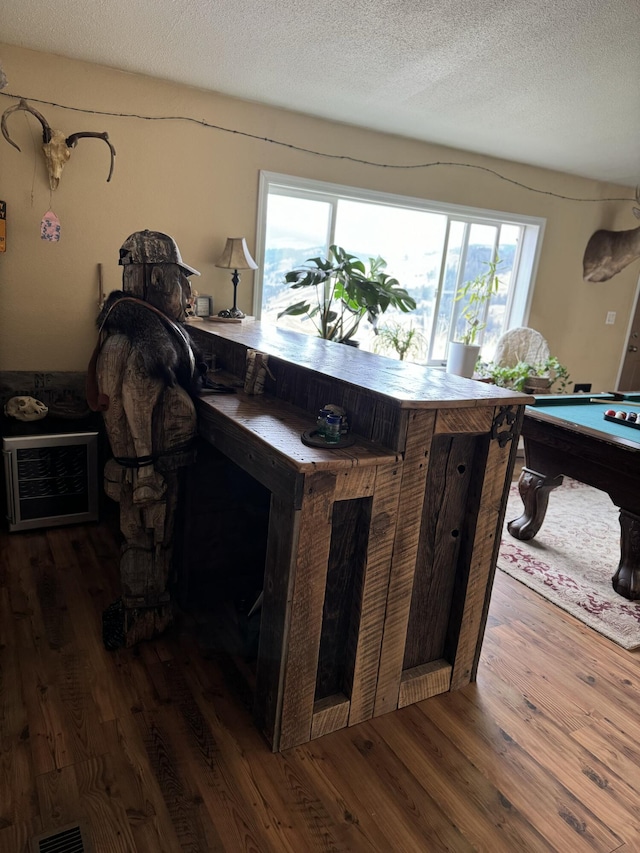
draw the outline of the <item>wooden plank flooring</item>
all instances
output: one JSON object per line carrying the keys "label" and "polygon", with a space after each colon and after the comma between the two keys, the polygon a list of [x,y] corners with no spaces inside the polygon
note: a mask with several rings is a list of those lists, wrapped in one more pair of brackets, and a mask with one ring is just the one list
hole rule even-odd
{"label": "wooden plank flooring", "polygon": [[100,634],[100,611],[118,595],[118,550],[107,524],[96,524],[0,536],[0,853],[30,853],[29,839],[45,831],[81,822],[99,853],[165,853],[222,851],[258,853],[383,852],[583,853],[636,853],[640,848],[640,654],[620,649],[498,571],[476,683],[276,755],[272,754],[213,655],[198,641],[207,635],[186,615],[171,632],[134,650],[104,651]]}

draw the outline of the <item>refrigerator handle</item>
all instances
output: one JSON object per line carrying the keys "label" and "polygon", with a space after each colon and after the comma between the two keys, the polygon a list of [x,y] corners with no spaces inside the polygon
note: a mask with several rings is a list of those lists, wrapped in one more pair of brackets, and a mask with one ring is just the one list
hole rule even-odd
{"label": "refrigerator handle", "polygon": [[10,523],[16,524],[16,512],[13,467],[12,461],[14,453],[3,449],[4,465],[7,493],[7,517]]}

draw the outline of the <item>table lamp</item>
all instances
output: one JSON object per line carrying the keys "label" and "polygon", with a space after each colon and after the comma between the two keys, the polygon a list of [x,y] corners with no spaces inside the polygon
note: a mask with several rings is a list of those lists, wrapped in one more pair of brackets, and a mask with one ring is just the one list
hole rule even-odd
{"label": "table lamp", "polygon": [[248,249],[245,238],[227,238],[225,247],[220,257],[216,263],[216,267],[233,270],[232,276],[233,292],[233,307],[219,312],[218,317],[242,319],[245,315],[237,306],[237,287],[240,280],[239,270],[246,269],[257,269],[257,265],[253,259]]}

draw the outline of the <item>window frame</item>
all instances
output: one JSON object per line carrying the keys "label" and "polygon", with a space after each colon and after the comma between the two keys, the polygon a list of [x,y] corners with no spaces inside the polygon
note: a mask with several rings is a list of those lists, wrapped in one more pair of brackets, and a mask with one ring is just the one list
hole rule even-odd
{"label": "window frame", "polygon": [[[448,234],[452,219],[465,222],[465,229],[476,223],[498,226],[505,224],[522,227],[522,239],[519,243],[514,261],[515,278],[505,309],[505,330],[527,325],[535,284],[546,223],[546,218],[437,201],[375,190],[349,186],[262,170],[259,175],[259,187],[256,232],[256,261],[258,265],[254,278],[253,313],[257,320],[262,317],[262,300],[268,195],[273,192],[292,197],[311,198],[331,203],[327,241],[331,244],[335,228],[337,201],[343,199],[447,215],[446,230]],[[436,301],[440,301],[446,257],[444,252]],[[439,360],[430,365],[438,366]],[[429,348],[430,356],[432,341]]]}

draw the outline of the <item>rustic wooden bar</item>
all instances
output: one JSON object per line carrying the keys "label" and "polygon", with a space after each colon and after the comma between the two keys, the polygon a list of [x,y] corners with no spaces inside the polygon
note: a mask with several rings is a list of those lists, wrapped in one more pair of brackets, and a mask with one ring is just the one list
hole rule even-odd
{"label": "rustic wooden bar", "polygon": [[[208,448],[252,477],[268,495],[269,507],[264,556],[263,598],[252,697],[255,719],[276,752],[445,691],[459,689],[475,678],[518,437],[528,396],[276,328],[250,320],[230,325],[205,321],[191,326],[192,335],[204,354],[214,356],[222,380],[240,385],[234,394],[204,396],[198,401],[199,433]],[[317,410],[329,402],[345,407],[356,442],[350,447],[334,450],[304,446],[300,434],[314,427]],[[248,396],[241,390],[248,348],[268,354],[272,376],[267,378],[264,395]],[[194,468],[191,492],[199,494],[197,515],[201,528],[213,517],[215,501],[207,504],[205,482],[215,482],[216,469],[206,467],[206,453]],[[215,547],[200,575],[215,571]],[[197,539],[190,531],[191,557]]]}

